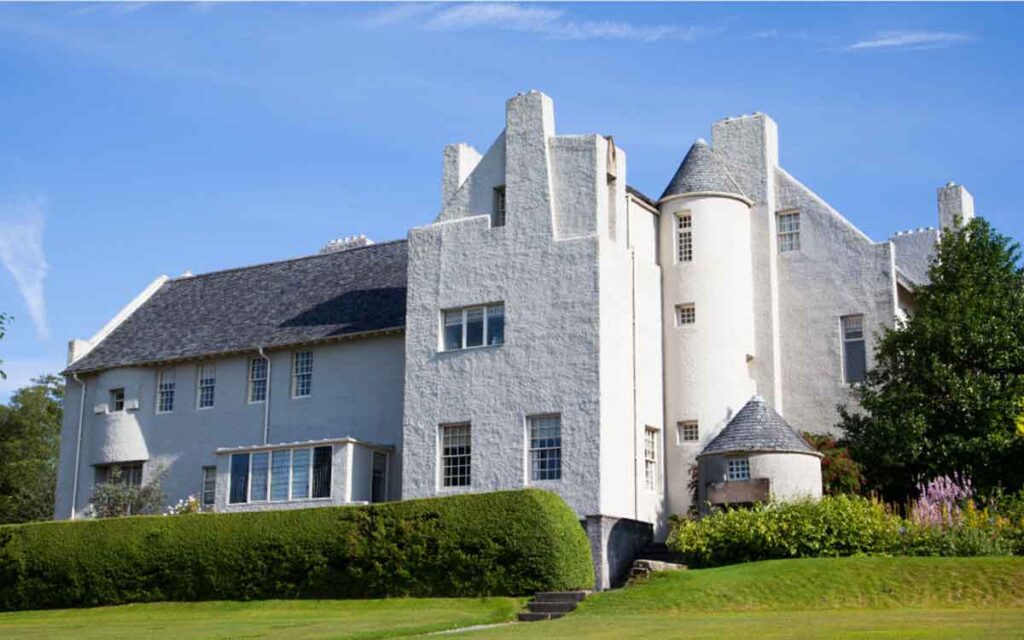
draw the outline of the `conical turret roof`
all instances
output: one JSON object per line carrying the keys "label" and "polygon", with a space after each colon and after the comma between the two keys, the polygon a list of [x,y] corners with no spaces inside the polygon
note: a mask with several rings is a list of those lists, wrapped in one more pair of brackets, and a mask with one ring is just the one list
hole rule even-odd
{"label": "conical turret roof", "polygon": [[746,199],[747,198],[729,172],[724,163],[703,139],[698,139],[691,147],[659,200],[674,196],[690,193],[707,192],[730,194]]}
{"label": "conical turret roof", "polygon": [[699,456],[752,452],[802,453],[822,456],[760,396],[754,396],[745,405],[729,422],[723,430],[705,447]]}

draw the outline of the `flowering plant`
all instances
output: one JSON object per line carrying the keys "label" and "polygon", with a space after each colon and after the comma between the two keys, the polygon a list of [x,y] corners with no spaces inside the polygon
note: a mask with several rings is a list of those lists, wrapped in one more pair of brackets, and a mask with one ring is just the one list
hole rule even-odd
{"label": "flowering plant", "polygon": [[189,495],[186,499],[178,501],[176,505],[168,506],[164,514],[165,515],[182,515],[202,512],[202,508],[197,498],[193,495]]}

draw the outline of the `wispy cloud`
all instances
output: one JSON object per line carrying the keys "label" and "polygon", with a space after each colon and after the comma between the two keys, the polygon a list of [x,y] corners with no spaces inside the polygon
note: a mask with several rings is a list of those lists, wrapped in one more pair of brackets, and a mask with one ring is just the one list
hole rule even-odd
{"label": "wispy cloud", "polygon": [[934,49],[969,40],[969,35],[953,32],[917,31],[883,31],[877,33],[869,39],[858,41],[846,47],[846,51],[872,50],[919,49]]}
{"label": "wispy cloud", "polygon": [[668,38],[692,40],[708,32],[704,28],[667,25],[645,26],[623,21],[592,21],[572,19],[566,9],[559,7],[505,3],[475,3],[453,5],[403,5],[376,13],[365,22],[369,26],[378,28],[414,22],[429,30],[444,31],[465,31],[477,29],[494,29],[534,34],[554,39],[571,40],[610,39],[627,39],[644,42],[652,42]]}
{"label": "wispy cloud", "polygon": [[48,269],[43,248],[43,234],[45,223],[45,203],[40,197],[13,202],[0,202],[0,261],[12,276],[21,294],[40,340],[47,340],[49,336],[46,314],[44,287]]}

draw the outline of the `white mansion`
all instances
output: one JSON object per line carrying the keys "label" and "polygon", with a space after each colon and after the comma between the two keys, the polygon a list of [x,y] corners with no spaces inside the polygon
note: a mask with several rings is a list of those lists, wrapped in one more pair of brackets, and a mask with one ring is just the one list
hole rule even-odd
{"label": "white mansion", "polygon": [[[56,518],[78,518],[87,511],[93,487],[118,465],[124,482],[144,482],[160,473],[170,503],[193,493],[216,512],[338,505],[534,486],[557,492],[577,512],[592,541],[600,587],[607,586],[645,540],[664,535],[667,517],[695,504],[821,495],[820,458],[797,432],[834,430],[836,410],[871,365],[874,332],[913,312],[915,287],[923,282],[939,231],[925,228],[876,243],[778,165],[777,125],[762,113],[715,122],[710,145],[698,139],[658,199],[649,198],[628,186],[626,153],[601,135],[556,135],[552,101],[537,91],[509,99],[504,130],[484,155],[461,143],[445,148],[441,213],[403,240],[374,244],[361,237],[332,243],[317,255],[199,275],[156,279],[95,336],[70,345]],[[972,197],[963,187],[951,184],[939,189],[939,228],[973,216]]]}

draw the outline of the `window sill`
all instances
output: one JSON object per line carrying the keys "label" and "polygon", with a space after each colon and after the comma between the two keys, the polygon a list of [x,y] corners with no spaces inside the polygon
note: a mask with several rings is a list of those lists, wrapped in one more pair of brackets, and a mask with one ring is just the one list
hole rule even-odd
{"label": "window sill", "polygon": [[438,351],[439,355],[455,354],[490,349],[496,349],[504,346],[506,343],[499,343],[501,344],[472,346],[458,349],[443,350],[443,349]]}

